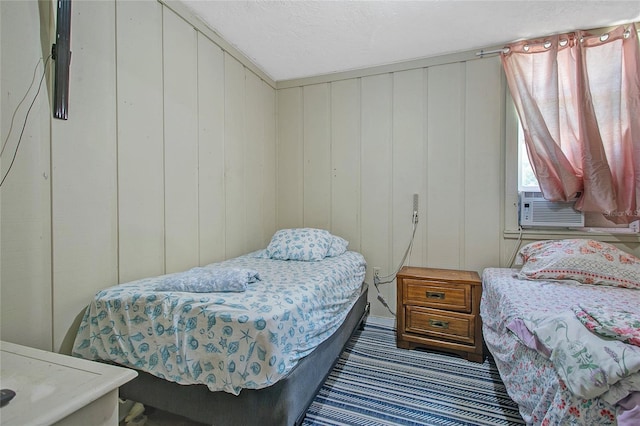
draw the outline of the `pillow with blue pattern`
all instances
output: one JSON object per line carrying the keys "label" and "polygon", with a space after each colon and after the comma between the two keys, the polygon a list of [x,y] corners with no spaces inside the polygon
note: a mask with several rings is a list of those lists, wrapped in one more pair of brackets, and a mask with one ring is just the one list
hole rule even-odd
{"label": "pillow with blue pattern", "polygon": [[349,242],[342,238],[331,234],[331,243],[328,251],[326,257],[334,257],[343,254],[346,250]]}
{"label": "pillow with blue pattern", "polygon": [[283,229],[276,232],[273,236],[266,250],[266,256],[272,259],[283,260],[317,261],[326,257],[332,242],[332,235],[326,230],[311,228],[294,228],[292,229]]}

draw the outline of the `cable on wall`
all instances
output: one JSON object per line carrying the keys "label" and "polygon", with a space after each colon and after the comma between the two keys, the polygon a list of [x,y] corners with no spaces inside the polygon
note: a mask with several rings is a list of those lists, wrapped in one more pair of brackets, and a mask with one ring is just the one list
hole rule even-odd
{"label": "cable on wall", "polygon": [[512,253],[509,259],[508,266],[510,268],[512,267],[515,260],[515,258],[520,247],[522,243],[523,230],[522,226],[519,226],[519,235],[516,244]]}
{"label": "cable on wall", "polygon": [[377,298],[395,318],[396,313],[392,311],[390,307],[380,292],[379,285],[393,283],[397,274],[398,274],[405,263],[407,258],[410,258],[410,254],[411,254],[416,232],[418,220],[417,206],[413,213],[412,222],[412,232],[410,240],[406,250],[397,268],[394,273],[382,277],[374,273],[373,281],[377,292]]}
{"label": "cable on wall", "polygon": [[[6,172],[0,182],[0,187],[2,187],[12,168],[22,141],[28,118],[42,87],[42,84],[46,75],[47,68],[51,55],[49,55],[45,61],[42,75],[39,82],[38,89],[31,102],[25,116],[22,127],[15,150],[13,154],[12,159]],[[35,81],[36,72],[41,59],[39,59],[34,70],[34,77],[24,96],[14,111],[11,122],[8,134],[3,144],[2,149],[0,152],[0,159],[4,152],[13,128],[14,120],[18,110],[31,90]]]}

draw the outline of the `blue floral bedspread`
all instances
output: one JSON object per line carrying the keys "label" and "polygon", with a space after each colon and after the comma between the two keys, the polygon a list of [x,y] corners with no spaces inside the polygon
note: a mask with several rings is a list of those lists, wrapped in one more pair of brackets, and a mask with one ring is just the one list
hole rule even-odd
{"label": "blue floral bedspread", "polygon": [[365,274],[366,264],[362,255],[349,251],[341,255],[313,262],[272,260],[265,257],[263,250],[204,267],[248,268],[258,272],[260,280],[247,284],[245,292],[190,293],[154,290],[160,280],[166,280],[167,276],[144,279],[112,287],[99,292],[87,308],[73,346],[73,356],[94,360],[106,360],[148,372],[161,378],[183,384],[206,384],[211,391],[224,391],[238,395],[242,388],[258,389],[269,386],[288,374],[298,362],[332,334],[340,325],[358,298]]}

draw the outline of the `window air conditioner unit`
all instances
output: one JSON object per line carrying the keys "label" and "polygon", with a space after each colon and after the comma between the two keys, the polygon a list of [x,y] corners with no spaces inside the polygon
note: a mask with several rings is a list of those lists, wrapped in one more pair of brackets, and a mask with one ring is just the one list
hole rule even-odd
{"label": "window air conditioner unit", "polygon": [[541,192],[527,191],[520,192],[520,208],[519,221],[521,227],[584,227],[584,213],[573,209],[577,198],[567,202],[554,202],[546,200],[543,196]]}

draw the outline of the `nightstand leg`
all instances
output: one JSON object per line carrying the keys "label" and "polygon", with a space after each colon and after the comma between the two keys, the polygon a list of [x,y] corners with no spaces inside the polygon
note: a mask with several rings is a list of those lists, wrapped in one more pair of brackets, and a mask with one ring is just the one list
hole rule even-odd
{"label": "nightstand leg", "polygon": [[479,354],[470,354],[470,353],[466,355],[467,360],[474,362],[481,363],[485,362],[484,361],[484,356]]}
{"label": "nightstand leg", "polygon": [[403,349],[411,349],[411,345],[409,342],[397,340],[397,347]]}

